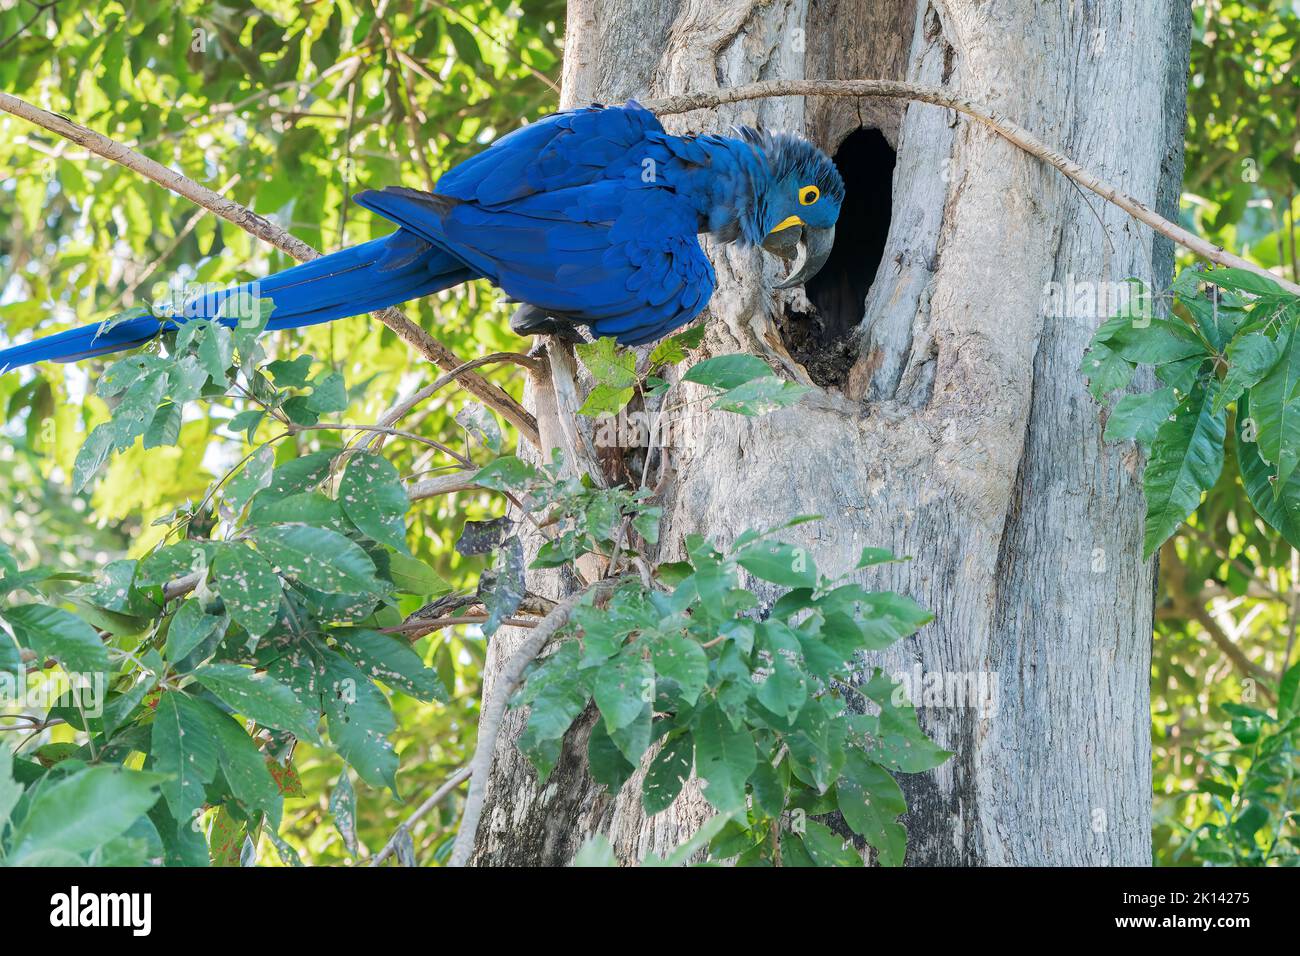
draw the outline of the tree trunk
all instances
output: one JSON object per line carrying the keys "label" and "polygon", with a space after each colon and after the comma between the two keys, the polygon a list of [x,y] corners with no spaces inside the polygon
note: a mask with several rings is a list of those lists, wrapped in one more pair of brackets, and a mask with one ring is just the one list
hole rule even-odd
{"label": "tree trunk", "polygon": [[[836,254],[807,292],[764,293],[761,253],[710,246],[720,282],[707,316],[706,353],[750,351],[818,389],[793,408],[757,420],[724,413],[695,414],[674,431],[661,558],[672,561],[687,533],[702,532],[724,546],[743,531],[811,512],[825,517],[785,533],[832,575],[852,566],[864,545],[888,547],[914,560],[861,573],[865,584],[905,592],[935,612],[935,623],[864,665],[907,676],[924,728],[955,756],[935,772],[901,779],[910,801],[908,862],[923,865],[1147,865],[1150,861],[1149,665],[1154,565],[1141,559],[1142,497],[1134,448],[1102,445],[1102,419],[1077,369],[1087,340],[1104,315],[1094,296],[1129,276],[1167,286],[1173,251],[1152,233],[982,127],[932,106],[891,101],[782,98],[664,119],[670,131],[724,130],[737,121],[802,131],[837,158],[849,184]],[[750,0],[571,0],[564,72],[565,105],[657,96],[779,78],[887,78],[951,86],[1007,115],[1165,214],[1176,213],[1181,170],[1190,10],[1185,0],[943,0]],[[611,796],[585,773],[587,719],[569,733],[564,756],[544,788],[514,746],[522,716],[514,715],[501,739],[475,855],[479,864],[564,864],[592,832],[607,832],[624,862],[674,848],[710,811],[690,787],[673,808],[647,820],[639,809],[639,777]],[[514,641],[503,633],[489,651],[488,687]],[[986,691],[937,699],[927,691],[940,679]],[[545,383],[533,387],[534,408],[543,421],[550,398]],[[546,441],[563,446],[553,421]]]}

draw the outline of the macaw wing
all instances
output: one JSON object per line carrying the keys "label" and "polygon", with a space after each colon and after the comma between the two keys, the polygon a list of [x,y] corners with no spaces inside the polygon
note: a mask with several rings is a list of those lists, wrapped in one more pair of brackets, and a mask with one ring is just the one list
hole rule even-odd
{"label": "macaw wing", "polygon": [[449,170],[437,183],[436,193],[491,207],[513,202],[535,194],[591,183],[622,174],[629,164],[635,164],[650,135],[664,132],[655,115],[631,101],[624,107],[593,106],[553,114],[502,137],[481,153]]}
{"label": "macaw wing", "polygon": [[609,182],[540,194],[497,208],[398,187],[359,194],[357,202],[440,246],[503,289],[511,297],[559,317],[590,326],[597,335],[613,335],[625,346],[652,341],[689,321],[705,307],[716,285],[715,274],[694,233],[695,213],[668,190],[638,190],[631,199],[625,183]]}

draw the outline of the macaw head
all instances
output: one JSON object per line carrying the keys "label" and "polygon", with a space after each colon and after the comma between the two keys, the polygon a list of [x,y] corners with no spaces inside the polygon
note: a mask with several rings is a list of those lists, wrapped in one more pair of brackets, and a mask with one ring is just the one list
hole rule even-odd
{"label": "macaw head", "polygon": [[829,256],[833,245],[836,224],[844,196],[843,180],[830,158],[811,143],[791,134],[760,131],[746,127],[738,130],[742,138],[761,151],[766,162],[767,182],[761,185],[756,208],[762,248],[786,260],[793,260],[789,274],[776,288],[787,288],[803,284],[817,273]]}

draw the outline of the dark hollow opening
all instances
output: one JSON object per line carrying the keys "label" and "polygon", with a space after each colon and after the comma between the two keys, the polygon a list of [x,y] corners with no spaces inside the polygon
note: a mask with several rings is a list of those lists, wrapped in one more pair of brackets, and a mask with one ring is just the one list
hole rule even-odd
{"label": "dark hollow opening", "polygon": [[879,130],[858,128],[843,141],[833,158],[845,184],[845,197],[837,225],[834,249],[821,271],[805,285],[806,295],[815,308],[814,315],[790,314],[786,326],[787,347],[819,385],[843,385],[856,357],[856,339],[852,332],[863,319],[866,297],[882,257],[890,226],[892,206],[892,183],[896,154]]}

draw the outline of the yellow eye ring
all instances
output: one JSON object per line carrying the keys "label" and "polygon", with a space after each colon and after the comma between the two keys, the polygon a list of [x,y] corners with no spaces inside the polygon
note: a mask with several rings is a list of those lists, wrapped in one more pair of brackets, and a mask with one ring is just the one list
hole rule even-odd
{"label": "yellow eye ring", "polygon": [[809,185],[801,188],[799,192],[799,201],[801,205],[807,206],[816,203],[820,197],[820,190],[814,185]]}

